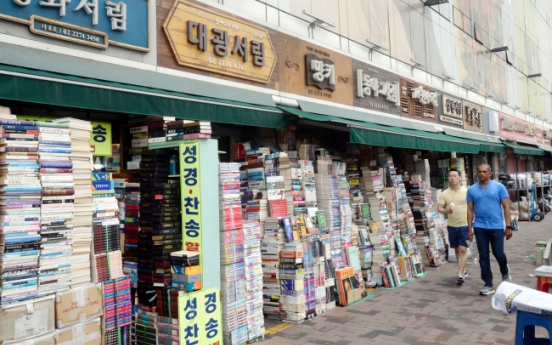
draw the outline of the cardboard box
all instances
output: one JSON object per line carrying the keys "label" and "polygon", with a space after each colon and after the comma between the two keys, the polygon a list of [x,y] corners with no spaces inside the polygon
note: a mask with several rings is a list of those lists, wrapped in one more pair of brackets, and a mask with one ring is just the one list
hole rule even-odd
{"label": "cardboard box", "polygon": [[54,330],[45,334],[34,337],[27,338],[15,341],[6,342],[3,344],[8,345],[12,345],[10,344],[17,345],[55,345],[55,337],[56,333],[55,330]]}
{"label": "cardboard box", "polygon": [[60,329],[56,330],[56,345],[70,345],[74,344],[85,345],[101,345],[102,341],[101,332],[101,321],[99,317],[91,320]]}
{"label": "cardboard box", "polygon": [[90,284],[55,294],[55,312],[56,328],[61,328],[101,316],[103,312],[103,296],[101,286],[101,284]]}
{"label": "cardboard box", "polygon": [[22,339],[29,338],[48,333],[55,330],[54,295],[42,298],[34,299],[6,305],[0,306],[0,344],[20,343]]}
{"label": "cardboard box", "polygon": [[547,243],[543,241],[540,241],[536,243],[535,248],[535,254],[536,264],[537,266],[541,266],[545,264],[544,261],[544,256],[545,250]]}

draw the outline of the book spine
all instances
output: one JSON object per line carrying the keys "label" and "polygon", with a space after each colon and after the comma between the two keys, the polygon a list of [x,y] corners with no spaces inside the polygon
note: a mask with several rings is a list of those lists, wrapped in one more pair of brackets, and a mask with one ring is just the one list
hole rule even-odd
{"label": "book spine", "polygon": [[41,133],[47,133],[60,134],[64,134],[69,135],[71,130],[67,129],[52,127],[39,127],[40,134]]}

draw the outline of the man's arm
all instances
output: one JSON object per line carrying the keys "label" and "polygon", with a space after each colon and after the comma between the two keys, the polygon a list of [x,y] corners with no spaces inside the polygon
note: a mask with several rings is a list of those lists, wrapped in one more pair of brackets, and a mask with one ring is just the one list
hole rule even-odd
{"label": "man's arm", "polygon": [[511,214],[509,204],[510,202],[509,197],[507,197],[500,200],[504,211],[504,215],[505,221],[506,226],[504,234],[505,234],[506,240],[509,240],[512,236],[511,221]]}
{"label": "man's arm", "polygon": [[468,232],[468,237],[470,241],[473,241],[473,220],[474,216],[473,209],[473,202],[469,202],[468,200],[467,205],[467,212]]}
{"label": "man's arm", "polygon": [[438,203],[438,212],[442,214],[449,214],[453,213],[453,210],[445,208],[445,204]]}

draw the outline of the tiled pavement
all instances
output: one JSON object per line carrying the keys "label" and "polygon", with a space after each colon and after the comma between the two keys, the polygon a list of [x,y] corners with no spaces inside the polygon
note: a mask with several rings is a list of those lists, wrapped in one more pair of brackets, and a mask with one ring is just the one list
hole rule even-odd
{"label": "tiled pavement", "polygon": [[[515,326],[515,315],[503,316],[491,307],[491,296],[480,296],[478,292],[483,286],[480,276],[479,264],[468,264],[469,276],[466,283],[460,286],[456,284],[456,263],[450,262],[438,268],[429,268],[429,275],[393,290],[376,290],[373,298],[353,306],[339,307],[302,324],[293,326],[265,338],[263,345],[305,344],[332,345],[375,344],[395,345],[442,344],[448,345],[463,344],[514,344]],[[536,241],[552,238],[552,215],[550,214],[541,222],[519,222],[519,231],[515,232],[512,239],[506,242],[506,252],[512,273],[513,283],[534,288],[537,280],[530,276],[536,267],[533,260],[526,257],[534,254]],[[495,289],[500,282],[496,277],[500,277],[498,265],[492,257],[492,267],[495,278]],[[537,327],[537,337],[547,337],[547,332]]]}

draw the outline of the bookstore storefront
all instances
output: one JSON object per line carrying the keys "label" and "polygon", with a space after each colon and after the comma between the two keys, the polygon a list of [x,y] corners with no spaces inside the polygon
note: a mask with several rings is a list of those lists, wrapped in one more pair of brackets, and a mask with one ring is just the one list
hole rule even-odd
{"label": "bookstore storefront", "polygon": [[[0,332],[0,342],[19,343],[40,337],[50,344],[68,341],[85,326],[89,339],[104,339],[106,344],[211,342],[242,343],[263,337],[266,319],[298,323],[340,305],[346,306],[371,297],[370,287],[394,288],[426,275],[428,267],[439,266],[446,255],[446,222],[435,210],[446,172],[452,166],[469,174],[468,160],[484,152],[499,152],[504,146],[482,132],[481,111],[475,106],[371,65],[202,4],[185,0],[169,1],[107,6],[94,26],[93,8],[68,3],[64,21],[59,21],[60,8],[22,1],[3,8],[0,66],[0,113],[4,151],[17,153],[0,155],[8,181],[0,195],[16,200],[27,193],[33,210],[7,214],[0,239],[16,254],[3,258],[1,308],[12,323],[34,310],[41,327],[17,333]],[[273,93],[289,99],[297,98],[298,108],[274,103]],[[20,259],[20,243],[34,253]],[[25,203],[9,200],[13,207],[24,208]],[[20,172],[30,175],[23,180],[14,176]],[[13,156],[26,156],[28,166]],[[189,339],[189,325],[198,335]]]}

